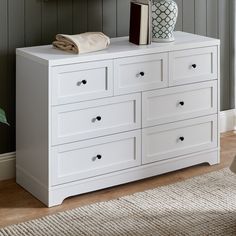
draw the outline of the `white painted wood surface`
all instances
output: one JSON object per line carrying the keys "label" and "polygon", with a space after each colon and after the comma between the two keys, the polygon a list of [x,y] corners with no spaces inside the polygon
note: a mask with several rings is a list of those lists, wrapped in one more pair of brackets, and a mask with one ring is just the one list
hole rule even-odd
{"label": "white painted wood surface", "polygon": [[[218,122],[219,108],[219,40],[184,33],[176,32],[176,43],[164,44],[153,43],[147,46],[139,46],[128,43],[127,38],[120,38],[113,40],[111,46],[107,50],[81,55],[73,55],[52,49],[47,46],[19,49],[17,51],[17,182],[38,198],[48,206],[54,206],[62,203],[63,199],[70,196],[136,180],[183,168],[205,162],[212,164],[219,163],[219,126]],[[83,75],[92,85],[83,91],[79,92],[73,87],[77,80],[77,75],[79,81]],[[177,54],[182,58],[178,64],[179,69],[185,70],[186,78],[179,78],[180,72],[172,73],[174,60],[166,60],[170,58],[175,59]],[[148,75],[145,83],[136,82],[136,74],[145,69],[144,77]],[[186,72],[186,67],[197,61],[200,66],[196,72]],[[178,83],[173,83],[173,79],[176,75],[179,79]],[[181,101],[185,101],[182,108],[177,106]],[[103,86],[107,82],[107,91]],[[119,87],[121,80],[124,87]],[[184,140],[177,142],[182,136]]]}
{"label": "white painted wood surface", "polygon": [[55,105],[64,104],[83,101],[98,98],[107,97],[113,95],[113,62],[108,60],[108,61],[95,62],[91,63],[85,63],[60,66],[53,67],[51,71],[52,75],[52,104]]}
{"label": "white painted wood surface", "polygon": [[143,129],[142,134],[142,163],[144,164],[154,162],[179,156],[184,155],[191,153],[217,147],[217,118],[215,114],[211,116],[204,117],[193,119],[187,120],[174,123],[157,126]]}
{"label": "white painted wood surface", "polygon": [[114,60],[114,91],[115,95],[131,93],[132,92],[138,92],[147,90],[160,88],[167,87],[168,83],[168,53],[161,53],[159,54],[147,55],[143,56],[131,57],[123,58]]}
{"label": "white painted wood surface", "polygon": [[169,62],[170,70],[169,68],[170,74],[170,78],[169,85],[178,85],[209,80],[213,79],[217,79],[217,47],[207,47],[205,48],[201,48],[182,51],[172,52],[170,54],[170,64]]}
{"label": "white painted wood surface", "polygon": [[16,50],[16,54],[27,57],[40,63],[45,64],[49,66],[64,65],[76,63],[96,61],[99,60],[104,60],[118,58],[122,58],[130,56],[137,56],[165,52],[183,50],[211,46],[220,44],[220,40],[215,39],[183,32],[175,32],[175,41],[170,43],[163,44],[157,43],[153,43],[149,45],[138,46],[129,42],[128,37],[115,38],[111,40],[111,45],[107,49],[96,52],[78,55],[65,52],[57,50],[50,45],[33,47],[22,48]]}
{"label": "white painted wood surface", "polygon": [[[50,102],[49,97],[48,70],[47,66],[38,63],[23,57],[17,57],[16,62],[17,77],[16,80],[16,154],[16,169],[22,169],[31,175],[46,188],[49,188],[48,181],[49,174],[48,171],[49,167],[48,162],[50,155],[49,148],[51,144],[49,137],[50,129],[49,131],[50,124],[49,120],[50,114],[49,106]],[[18,179],[17,172],[16,173],[16,178]]]}
{"label": "white painted wood surface", "polygon": [[109,136],[101,138],[89,140],[57,146],[52,149],[51,165],[54,167],[51,174],[52,181],[52,185],[63,184],[69,182],[96,176],[141,165],[141,131],[138,130]]}
{"label": "white painted wood surface", "polygon": [[82,103],[75,103],[62,106],[57,106],[52,108],[52,144],[55,145],[87,139],[106,135],[114,133],[137,129],[141,128],[141,98],[140,94],[131,94],[133,95],[128,95],[102,99],[99,99],[95,101],[89,101]]}
{"label": "white painted wood surface", "polygon": [[167,88],[168,89],[154,90],[142,93],[142,127],[145,127],[157,125],[196,117],[208,115],[216,113],[218,108],[217,91],[217,81],[213,81],[193,84],[189,85]]}

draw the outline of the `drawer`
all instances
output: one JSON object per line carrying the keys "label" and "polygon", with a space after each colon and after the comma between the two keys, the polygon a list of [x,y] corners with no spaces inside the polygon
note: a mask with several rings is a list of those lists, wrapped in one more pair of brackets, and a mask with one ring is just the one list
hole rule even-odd
{"label": "drawer", "polygon": [[140,91],[150,90],[151,89],[167,87],[168,80],[167,73],[168,54],[164,53],[159,54],[154,54],[142,56],[123,58],[114,60],[114,90],[116,95]]}
{"label": "drawer", "polygon": [[217,80],[212,81],[183,86],[179,86],[171,88],[163,89],[155,91],[144,92],[142,98],[142,126],[144,127],[153,126],[170,122],[178,121],[186,119],[193,118],[201,116],[213,114],[217,112]]}
{"label": "drawer", "polygon": [[76,102],[93,99],[105,97],[113,95],[113,70],[112,61],[102,61],[100,62],[95,62],[76,64],[60,66],[53,67],[52,72],[52,104],[54,105],[71,103]]}
{"label": "drawer", "polygon": [[208,47],[204,48],[200,48],[188,50],[180,51],[170,52],[170,61],[169,66],[170,76],[169,85],[177,85],[190,83],[209,80],[217,79],[217,47]]}
{"label": "drawer", "polygon": [[54,145],[77,141],[111,134],[141,128],[141,94],[133,94],[132,95],[128,95],[96,100],[97,101],[93,101],[57,106],[52,108],[52,144]]}
{"label": "drawer", "polygon": [[141,130],[124,133],[89,140],[54,147],[52,151],[51,166],[53,167],[51,170],[51,181],[52,185],[55,185],[86,178],[104,174],[136,166],[141,165]]}
{"label": "drawer", "polygon": [[142,163],[144,164],[171,158],[204,150],[212,148],[217,147],[217,115],[208,116],[179,122],[144,129],[142,133]]}

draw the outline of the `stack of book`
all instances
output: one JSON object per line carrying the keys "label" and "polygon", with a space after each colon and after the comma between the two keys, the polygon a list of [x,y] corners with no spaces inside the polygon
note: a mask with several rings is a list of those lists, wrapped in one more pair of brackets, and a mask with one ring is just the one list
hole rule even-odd
{"label": "stack of book", "polygon": [[152,30],[151,24],[152,26],[151,17],[152,9],[151,0],[132,0],[130,6],[130,22],[129,37],[129,41],[132,43],[139,45],[143,45],[150,44],[151,42],[151,28]]}

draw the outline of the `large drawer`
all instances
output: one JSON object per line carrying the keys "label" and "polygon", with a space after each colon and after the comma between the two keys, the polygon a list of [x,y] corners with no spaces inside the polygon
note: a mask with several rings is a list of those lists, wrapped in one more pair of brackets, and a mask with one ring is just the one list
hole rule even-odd
{"label": "large drawer", "polygon": [[142,164],[150,163],[183,155],[192,153],[203,150],[212,148],[217,147],[217,115],[208,116],[179,122],[162,125],[144,129],[142,133]]}
{"label": "large drawer", "polygon": [[116,97],[103,99],[98,99],[98,100],[53,107],[52,110],[52,144],[54,145],[77,141],[120,132],[141,128],[141,94],[133,94],[131,95],[120,96]]}
{"label": "large drawer", "polygon": [[153,89],[167,87],[168,81],[168,53],[161,53],[159,54],[155,54],[142,56],[123,58],[114,60],[114,90],[116,95]]}
{"label": "large drawer", "polygon": [[169,81],[169,85],[177,85],[190,83],[204,81],[208,80],[217,79],[217,72],[218,74],[217,67],[218,69],[217,62],[217,47],[207,47],[205,48],[200,48],[180,51],[170,52],[169,68],[170,74]]}
{"label": "large drawer", "polygon": [[57,146],[52,149],[51,166],[53,167],[51,170],[51,184],[55,185],[90,177],[91,177],[136,166],[141,165],[141,130],[138,130],[125,133],[98,138],[64,145]]}
{"label": "large drawer", "polygon": [[153,91],[144,92],[142,96],[142,127],[154,126],[160,124],[182,120],[202,116],[213,114],[217,112],[217,81],[213,81],[205,82],[191,85],[181,86]]}
{"label": "large drawer", "polygon": [[113,68],[112,61],[107,61],[93,62],[68,65],[59,66],[53,67],[51,75],[52,75],[52,104],[54,105],[70,103],[93,99],[105,97],[113,95]]}

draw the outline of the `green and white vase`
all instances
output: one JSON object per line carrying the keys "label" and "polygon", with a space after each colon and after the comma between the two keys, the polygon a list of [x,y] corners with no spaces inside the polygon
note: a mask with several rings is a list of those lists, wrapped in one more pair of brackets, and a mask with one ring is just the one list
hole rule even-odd
{"label": "green and white vase", "polygon": [[173,32],[174,31],[177,20],[178,12],[178,7],[175,1],[171,0],[153,0],[152,9],[152,41],[157,42],[169,42],[174,41],[174,37]]}

